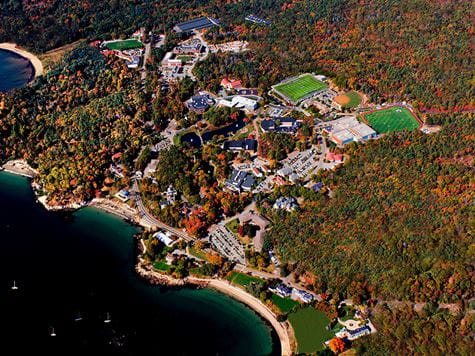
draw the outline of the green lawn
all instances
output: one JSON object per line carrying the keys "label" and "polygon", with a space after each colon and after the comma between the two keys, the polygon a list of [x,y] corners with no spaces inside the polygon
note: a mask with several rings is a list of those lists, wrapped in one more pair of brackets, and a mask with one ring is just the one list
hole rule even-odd
{"label": "green lawn", "polygon": [[177,59],[180,59],[181,61],[186,63],[186,62],[190,61],[193,57],[192,56],[180,55],[182,56],[177,56]]}
{"label": "green lawn", "polygon": [[189,253],[194,256],[200,259],[207,261],[207,259],[206,254],[201,250],[193,248],[195,247],[190,247],[189,249]]}
{"label": "green lawn", "polygon": [[400,106],[393,106],[391,107],[367,113],[363,113],[362,115],[373,129],[379,133],[385,133],[389,132],[407,130],[411,131],[419,128],[420,124],[414,117],[408,109]]}
{"label": "green lawn", "polygon": [[237,231],[240,224],[238,219],[234,219],[232,220],[226,224],[226,226],[229,230],[235,234],[237,234]]}
{"label": "green lawn", "polygon": [[253,282],[261,282],[262,280],[258,278],[247,275],[242,273],[236,272],[232,272],[226,279],[230,281],[231,281],[231,283],[243,286],[247,286],[249,284]]}
{"label": "green lawn", "polygon": [[297,341],[299,353],[311,353],[324,349],[323,343],[335,336],[334,334],[326,330],[326,327],[330,321],[325,314],[312,307],[308,307],[300,310],[289,315],[289,319],[293,327]]}
{"label": "green lawn", "polygon": [[318,80],[312,75],[307,74],[295,79],[288,82],[276,85],[274,88],[275,91],[282,96],[289,99],[293,102],[297,102],[302,99],[314,92],[318,91],[327,87],[326,84]]}
{"label": "green lawn", "polygon": [[345,94],[350,100],[348,104],[343,105],[344,108],[352,108],[356,107],[360,104],[362,99],[359,93],[355,92],[356,91],[352,91]]}
{"label": "green lawn", "polygon": [[166,263],[162,261],[158,261],[160,262],[155,262],[153,265],[154,268],[161,271],[165,271],[166,272],[170,270],[170,266]]}
{"label": "green lawn", "polygon": [[127,39],[129,40],[124,40],[116,41],[109,43],[106,44],[106,47],[112,50],[119,50],[119,51],[123,50],[141,48],[143,47],[143,45],[140,41],[133,39]]}
{"label": "green lawn", "polygon": [[282,313],[287,313],[291,311],[296,305],[299,305],[299,303],[287,297],[288,298],[283,298],[275,294],[272,294],[271,300],[279,309]]}

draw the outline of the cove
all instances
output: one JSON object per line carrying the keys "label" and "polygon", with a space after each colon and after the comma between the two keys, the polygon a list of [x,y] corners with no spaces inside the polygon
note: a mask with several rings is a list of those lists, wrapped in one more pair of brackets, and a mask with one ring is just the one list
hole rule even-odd
{"label": "cove", "polygon": [[[0,310],[3,329],[4,350],[16,350],[15,354],[23,354],[30,351],[52,355],[82,355],[86,354],[117,355],[133,355],[146,353],[152,355],[280,355],[279,341],[274,331],[249,308],[231,298],[210,289],[171,288],[151,286],[140,279],[134,271],[135,255],[135,241],[132,236],[138,229],[115,217],[91,208],[86,208],[72,214],[48,212],[34,202],[28,179],[0,172],[0,244]],[[13,279],[17,282],[18,290],[11,290]],[[112,323],[103,323],[108,312]],[[56,337],[50,337],[51,327],[55,329]]]}
{"label": "cove", "polygon": [[0,49],[0,92],[8,91],[15,88],[19,88],[24,86],[34,78],[35,72],[33,66],[29,60],[11,51]]}

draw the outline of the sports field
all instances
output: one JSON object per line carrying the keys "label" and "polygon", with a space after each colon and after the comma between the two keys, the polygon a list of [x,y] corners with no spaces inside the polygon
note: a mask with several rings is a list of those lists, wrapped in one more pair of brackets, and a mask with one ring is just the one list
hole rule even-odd
{"label": "sports field", "polygon": [[274,90],[280,95],[285,98],[293,102],[297,102],[303,99],[309,95],[315,92],[323,89],[327,87],[326,84],[318,80],[311,74],[307,74],[300,77],[294,79],[288,82],[280,84],[274,86]]}
{"label": "sports field", "polygon": [[411,131],[419,128],[421,124],[407,108],[399,106],[394,106],[387,108],[378,110],[361,114],[362,118],[376,131],[379,133],[385,133],[389,132],[407,130]]}
{"label": "sports field", "polygon": [[311,353],[322,350],[324,347],[323,343],[328,340],[334,337],[334,334],[328,331],[325,327],[331,322],[324,313],[310,306],[303,309],[300,309],[296,312],[290,314],[288,318],[290,321],[294,330],[297,341],[299,353]]}
{"label": "sports field", "polygon": [[354,91],[352,91],[342,95],[338,95],[334,100],[338,103],[344,108],[353,108],[357,106],[361,103],[362,98],[361,98],[360,94]]}
{"label": "sports field", "polygon": [[106,44],[106,47],[112,50],[118,50],[120,51],[129,49],[133,49],[142,48],[143,44],[139,41],[134,39],[130,39],[126,40],[118,41],[111,42]]}

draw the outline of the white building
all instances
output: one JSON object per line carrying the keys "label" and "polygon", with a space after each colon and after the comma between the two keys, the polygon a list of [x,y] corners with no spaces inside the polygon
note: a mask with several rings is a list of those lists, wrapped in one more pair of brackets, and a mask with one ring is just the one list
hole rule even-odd
{"label": "white building", "polygon": [[159,231],[154,234],[153,237],[158,239],[158,240],[162,242],[168,247],[172,246],[175,241],[170,238],[170,234]]}

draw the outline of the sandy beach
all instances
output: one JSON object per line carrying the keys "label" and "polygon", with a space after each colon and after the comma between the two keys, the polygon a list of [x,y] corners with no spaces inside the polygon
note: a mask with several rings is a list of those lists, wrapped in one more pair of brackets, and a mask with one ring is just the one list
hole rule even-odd
{"label": "sandy beach", "polygon": [[42,62],[41,62],[37,56],[18,47],[16,44],[12,43],[0,43],[0,49],[4,49],[16,53],[21,56],[28,59],[32,64],[34,68],[35,72],[35,78],[42,75],[44,70]]}
{"label": "sandy beach", "polygon": [[137,273],[148,280],[153,284],[160,284],[176,286],[197,285],[204,287],[211,287],[245,304],[270,323],[276,332],[279,338],[281,346],[281,355],[288,356],[292,355],[292,350],[296,348],[296,343],[292,329],[288,323],[279,322],[273,312],[264,304],[258,299],[247,293],[239,288],[232,285],[227,281],[215,279],[208,279],[192,277],[187,277],[183,279],[176,279],[168,275],[165,275],[155,271],[145,263],[143,259],[139,257],[139,261],[136,267]]}

